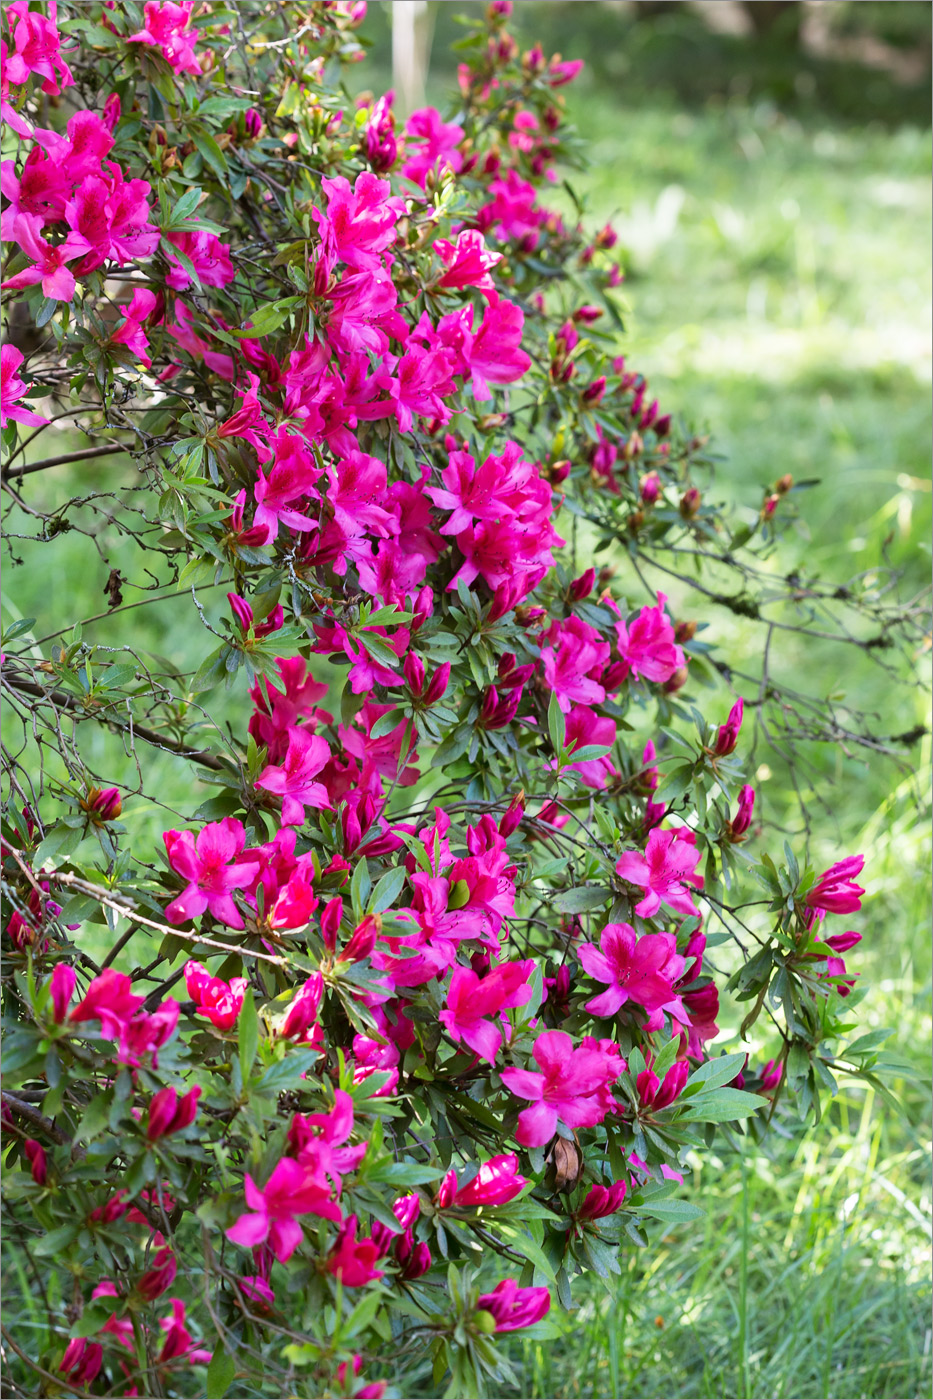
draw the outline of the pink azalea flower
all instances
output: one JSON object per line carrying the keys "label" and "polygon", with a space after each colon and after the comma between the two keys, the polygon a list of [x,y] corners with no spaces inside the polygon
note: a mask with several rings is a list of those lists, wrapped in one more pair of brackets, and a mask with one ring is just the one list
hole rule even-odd
{"label": "pink azalea flower", "polygon": [[629,851],[623,853],[616,865],[616,872],[624,881],[645,889],[645,895],[635,907],[635,912],[643,918],[652,918],[664,903],[682,915],[700,915],[687,886],[703,889],[704,879],[694,873],[702,855],[694,843],[693,833],[684,828],[661,830],[656,828],[650,832],[645,852]]}
{"label": "pink azalea flower", "polygon": [[550,1294],[546,1287],[521,1288],[511,1278],[501,1281],[491,1293],[480,1295],[477,1302],[477,1309],[491,1313],[495,1320],[497,1333],[517,1330],[540,1322],[550,1309]]}
{"label": "pink azalea flower", "polygon": [[42,426],[51,421],[32,412],[24,407],[17,406],[16,401],[26,393],[28,386],[19,376],[17,372],[24,359],[23,353],[7,341],[0,350],[0,428],[5,427],[9,421],[16,421],[28,426]]}
{"label": "pink azalea flower", "polygon": [[49,4],[47,17],[29,9],[28,0],[14,0],[6,6],[7,22],[10,26],[13,48],[9,53],[4,53],[4,79],[9,83],[19,85],[27,81],[31,73],[36,73],[44,79],[40,90],[49,95],[56,95],[74,82],[72,73],[60,53],[61,40],[57,28],[57,6],[54,0]]}
{"label": "pink azalea flower", "polygon": [[255,786],[282,797],[282,821],[284,825],[301,825],[304,821],[306,807],[329,808],[331,804],[326,787],[313,780],[331,757],[330,746],[323,737],[309,733],[306,728],[293,727],[288,730],[288,747],[282,765],[268,765],[256,779]]}
{"label": "pink azalea flower", "polygon": [[659,593],[657,607],[644,607],[631,625],[621,621],[616,624],[619,654],[636,679],[643,678],[658,683],[667,682],[684,663],[683,650],[676,644],[673,625],[664,611],[665,595]]}
{"label": "pink azalea flower", "polygon": [[143,1004],[144,998],[132,993],[130,976],[107,967],[103,972],[93,979],[80,1003],[71,1011],[69,1019],[78,1023],[90,1020],[100,1020],[103,1038],[113,1040],[118,1038],[124,1025]]}
{"label": "pink azalea flower", "polygon": [[36,215],[21,214],[13,221],[12,238],[33,261],[33,265],[0,283],[4,289],[17,289],[40,283],[45,297],[70,302],[74,295],[76,278],[66,265],[88,251],[89,244],[81,235],[72,233],[60,244],[52,246],[41,237],[42,220]]}
{"label": "pink azalea flower", "polygon": [[345,1090],[335,1090],[335,1107],[328,1113],[306,1115],[294,1114],[288,1132],[288,1142],[298,1161],[320,1187],[334,1190],[339,1197],[342,1187],[342,1176],[356,1168],[366,1152],[366,1142],[345,1147],[354,1128],[354,1114],[352,1097]]}
{"label": "pink azalea flower", "polygon": [[528,980],[533,970],[532,961],[502,964],[482,979],[470,968],[458,967],[453,972],[447,994],[445,1009],[440,1012],[439,1018],[455,1042],[464,1041],[474,1053],[490,1063],[494,1062],[503,1040],[503,1030],[491,1017],[499,1017],[505,1009],[523,1006],[532,997]]}
{"label": "pink azalea flower", "polygon": [[128,42],[139,43],[158,48],[166,61],[176,73],[186,73],[200,74],[202,70],[194,51],[194,42],[198,36],[197,31],[188,30],[195,0],[181,0],[178,4],[171,0],[148,0],[144,7],[144,29],[129,37]]}
{"label": "pink azalea flower", "polygon": [[609,659],[610,651],[609,644],[603,641],[596,629],[575,615],[563,622],[555,620],[546,634],[546,640],[541,649],[544,677],[548,685],[557,697],[559,706],[565,714],[569,712],[573,702],[588,705],[601,703],[605,698],[605,690],[594,676],[598,676]]}
{"label": "pink azalea flower", "polygon": [[[236,275],[230,257],[230,245],[222,243],[215,234],[202,230],[190,232],[170,232],[165,235],[169,242],[186,256],[193,266],[201,283],[206,286],[225,287]],[[175,290],[183,291],[192,284],[191,275],[178,259],[168,253],[169,273],[165,280],[165,285]]]}
{"label": "pink azalea flower", "polygon": [[860,910],[862,897],[865,893],[864,889],[855,883],[854,878],[860,874],[864,865],[864,856],[858,855],[838,862],[825,871],[807,894],[805,900],[808,910],[812,910],[816,918],[822,919],[826,913],[847,913]]}
{"label": "pink azalea flower", "polygon": [[407,158],[401,169],[401,174],[411,180],[424,190],[429,173],[449,169],[458,173],[462,166],[462,157],[457,148],[464,135],[463,128],[454,124],[444,124],[435,108],[429,107],[413,112],[406,123],[405,132],[406,136],[405,149]]}
{"label": "pink azalea flower", "polygon": [[146,368],[151,368],[151,359],[148,354],[149,341],[144,329],[144,324],[155,312],[160,301],[155,293],[148,289],[142,288],[134,291],[131,304],[118,306],[126,319],[111,335],[111,344],[125,344],[137,357]]}
{"label": "pink azalea flower", "polygon": [[230,892],[248,886],[259,872],[257,863],[237,861],[245,846],[245,832],[241,821],[228,817],[217,823],[208,823],[196,837],[192,832],[171,830],[163,834],[169,866],[189,881],[188,886],[166,907],[166,916],[170,923],[181,923],[198,917],[207,910],[220,922],[237,929],[245,927]]}
{"label": "pink azalea flower", "polygon": [[[453,1191],[447,1204],[463,1208],[474,1208],[506,1204],[518,1196],[529,1182],[518,1172],[518,1160],[514,1152],[495,1156],[481,1165],[477,1174],[465,1185],[458,1188],[454,1172]],[[444,1185],[448,1182],[446,1177],[438,1196],[437,1205],[446,1204],[441,1199]]]}
{"label": "pink azalea flower", "polygon": [[322,180],[322,188],[327,199],[327,215],[315,208],[313,216],[318,225],[324,246],[330,256],[360,271],[373,271],[382,269],[385,253],[396,241],[396,223],[406,210],[402,198],[391,196],[390,182],[381,180],[365,170],[358,175],[352,188],[344,177]]}
{"label": "pink azalea flower", "polygon": [[303,1230],[295,1217],[309,1213],[338,1223],[343,1217],[338,1205],[330,1200],[330,1188],[321,1185],[307,1167],[291,1158],[283,1157],[277,1164],[264,1188],[258,1188],[249,1173],[245,1173],[244,1188],[249,1211],[242,1214],[226,1234],[233,1243],[252,1248],[268,1240],[278,1260],[285,1263],[303,1241]]}
{"label": "pink azalea flower", "polygon": [[623,1179],[613,1183],[607,1188],[598,1183],[591,1186],[581,1205],[574,1211],[574,1216],[577,1221],[597,1220],[615,1213],[621,1208],[627,1193],[627,1185]]}
{"label": "pink azalea flower", "polygon": [[373,1268],[382,1253],[377,1243],[370,1237],[357,1240],[358,1217],[354,1214],[347,1217],[339,1232],[337,1240],[327,1259],[327,1270],[340,1280],[344,1287],[359,1287],[383,1277],[383,1272]]}
{"label": "pink azalea flower", "polygon": [[335,520],[349,539],[369,531],[384,536],[390,533],[391,517],[379,502],[384,499],[387,488],[387,476],[385,464],[376,458],[355,450],[328,468],[329,487],[327,498],[333,508]]}
{"label": "pink azalea flower", "polygon": [[639,938],[628,924],[606,924],[600,936],[600,948],[590,944],[579,945],[578,952],[583,968],[597,981],[607,984],[609,989],[586,1003],[586,1009],[596,1016],[612,1017],[629,1001],[651,1013],[682,1010],[680,999],[672,985],[684,973],[685,959],[676,954],[676,940],[670,934],[647,934]]}
{"label": "pink azalea flower", "polygon": [[474,287],[489,302],[498,301],[498,295],[490,274],[491,269],[501,261],[503,255],[487,249],[482,232],[475,230],[461,230],[455,244],[443,239],[436,239],[432,246],[446,269],[435,285],[441,290],[457,290],[467,287]]}
{"label": "pink azalea flower", "polygon": [[165,1333],[165,1339],[156,1363],[163,1366],[166,1362],[185,1356],[191,1364],[211,1362],[212,1353],[202,1348],[196,1348],[192,1337],[186,1326],[186,1308],[184,1302],[176,1298],[170,1299],[171,1313],[160,1321],[160,1326]]}
{"label": "pink azalea flower", "polygon": [[521,349],[524,314],[517,305],[503,300],[486,308],[482,322],[465,355],[470,370],[475,398],[480,402],[492,398],[488,384],[510,384],[521,378],[531,365],[530,356]]}
{"label": "pink azalea flower", "polygon": [[100,1371],[103,1363],[103,1348],[100,1343],[90,1342],[83,1338],[75,1338],[69,1341],[58,1370],[71,1383],[78,1386],[87,1386],[93,1383]]}
{"label": "pink azalea flower", "polygon": [[317,528],[317,520],[293,508],[295,502],[316,496],[315,483],[321,474],[304,440],[281,430],[273,440],[273,462],[268,475],[260,468],[254,490],[257,507],[254,518],[254,528],[264,527],[268,530],[267,543],[277,538],[279,526],[283,525],[293,530],[311,531]]}
{"label": "pink azalea flower", "polygon": [[532,1054],[542,1073],[516,1068],[501,1071],[501,1079],[506,1088],[521,1098],[529,1099],[533,1105],[519,1113],[516,1140],[524,1147],[541,1147],[553,1137],[559,1120],[570,1128],[593,1126],[603,1120],[609,1107],[603,1093],[622,1071],[625,1063],[618,1054],[612,1055],[599,1048],[583,1046],[575,1048],[571,1036],[562,1031],[548,1031],[537,1037]]}
{"label": "pink azalea flower", "polygon": [[242,1007],[247,986],[247,979],[240,977],[231,979],[229,983],[221,978],[212,976],[204,966],[195,960],[189,960],[183,969],[188,996],[195,1002],[197,1013],[206,1017],[217,1029],[230,1030],[235,1023]]}

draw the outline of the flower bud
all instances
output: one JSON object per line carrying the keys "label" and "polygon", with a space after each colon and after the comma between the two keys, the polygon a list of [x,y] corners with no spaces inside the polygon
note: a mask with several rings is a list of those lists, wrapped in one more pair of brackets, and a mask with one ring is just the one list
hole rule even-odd
{"label": "flower bud", "polygon": [[506,840],[519,826],[525,813],[525,796],[524,789],[521,789],[511,800],[498,825],[499,834]]}
{"label": "flower bud", "polygon": [[74,1338],[69,1342],[59,1367],[59,1372],[75,1385],[88,1386],[95,1380],[101,1369],[103,1358],[103,1348],[101,1344],[90,1342],[83,1338]]}
{"label": "flower bud", "polygon": [[53,970],[49,985],[54,1018],[56,1022],[60,1024],[65,1020],[73,994],[76,982],[76,975],[73,967],[65,963],[58,963]]}
{"label": "flower bud", "polygon": [[153,1267],[140,1276],[136,1283],[136,1291],[142,1298],[151,1301],[163,1294],[171,1285],[177,1273],[177,1262],[171,1249],[166,1247],[158,1250],[153,1262]]}
{"label": "flower bud", "polygon": [[121,102],[118,93],[114,92],[109,95],[104,104],[102,118],[103,124],[109,132],[112,132],[119,121],[121,116]]}
{"label": "flower bud", "polygon": [[122,804],[119,790],[114,787],[102,790],[92,786],[88,790],[85,798],[79,800],[79,806],[84,810],[95,825],[102,825],[119,817],[122,809]]}
{"label": "flower bud", "polygon": [[585,598],[592,592],[596,578],[595,568],[590,567],[579,577],[571,582],[568,591],[568,596],[571,601],[580,601]]}
{"label": "flower bud", "polygon": [[606,386],[606,380],[605,376],[600,376],[584,389],[581,396],[583,402],[589,404],[598,404],[602,399],[604,395]]}
{"label": "flower bud", "polygon": [[675,640],[678,644],[682,644],[693,639],[696,633],[698,625],[697,620],[686,620],[676,624],[675,629]]}
{"label": "flower bud", "polygon": [[663,692],[667,694],[673,694],[680,690],[686,684],[688,677],[688,668],[685,666],[677,669],[667,682],[664,683],[662,687]]}
{"label": "flower bud", "polygon": [[719,727],[714,747],[714,751],[717,756],[726,756],[734,752],[736,747],[743,720],[744,702],[741,696],[732,707],[726,722]]}
{"label": "flower bud", "polygon": [[248,633],[253,624],[254,618],[253,610],[249,603],[239,595],[228,592],[227,597],[235,619],[244,633]]}
{"label": "flower bud", "polygon": [[648,506],[653,506],[660,496],[661,486],[660,478],[656,472],[650,472],[642,478],[640,484],[640,496],[643,503]]}
{"label": "flower bud", "polygon": [[403,673],[410,692],[414,698],[420,698],[424,689],[425,675],[424,665],[420,657],[415,652],[409,652],[406,656],[403,665]]}
{"label": "flower bud", "polygon": [[31,1172],[34,1182],[40,1186],[45,1186],[47,1179],[47,1162],[45,1150],[36,1139],[27,1139],[24,1143],[24,1153],[30,1164]]}
{"label": "flower bud", "polygon": [[751,824],[755,800],[755,790],[749,785],[743,785],[739,795],[736,814],[727,825],[726,833],[729,840],[735,842],[742,840],[748,831]]}
{"label": "flower bud", "polygon": [[451,667],[451,663],[444,663],[436,669],[429,682],[424,695],[424,703],[429,706],[438,702],[446,692],[449,682]]}
{"label": "flower bud", "polygon": [[426,585],[418,593],[414,601],[413,614],[411,625],[411,633],[416,633],[433,614],[434,596],[432,588]]}
{"label": "flower bud", "polygon": [[339,962],[358,962],[370,956],[374,950],[377,936],[381,927],[381,920],[378,915],[367,915],[356,928],[345,946],[339,955]]}
{"label": "flower bud", "polygon": [[669,434],[672,420],[670,414],[666,414],[657,418],[653,425],[653,429],[657,438],[664,438]]}
{"label": "flower bud", "polygon": [[335,951],[337,936],[343,916],[343,899],[338,896],[330,900],[321,913],[321,930],[324,943],[329,951]]}
{"label": "flower bud", "polygon": [[782,476],[775,482],[773,490],[779,496],[786,494],[791,490],[794,484],[794,480],[792,475],[788,473]]}
{"label": "flower bud", "polygon": [[679,511],[683,518],[688,520],[695,518],[701,508],[702,498],[700,491],[694,487],[690,487],[684,492],[679,505]]}
{"label": "flower bud", "polygon": [[583,305],[576,310],[573,314],[573,320],[585,324],[590,324],[594,323],[604,315],[602,308],[591,305]]}
{"label": "flower bud", "polygon": [[444,1176],[436,1194],[434,1204],[437,1209],[446,1209],[452,1204],[457,1188],[457,1173],[452,1167]]}

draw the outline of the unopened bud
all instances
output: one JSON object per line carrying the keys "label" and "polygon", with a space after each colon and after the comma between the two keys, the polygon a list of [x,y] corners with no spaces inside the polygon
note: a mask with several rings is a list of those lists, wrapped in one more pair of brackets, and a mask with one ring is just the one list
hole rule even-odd
{"label": "unopened bud", "polygon": [[661,481],[657,473],[651,472],[642,478],[640,484],[640,494],[642,502],[646,505],[651,506],[657,502],[661,489]]}
{"label": "unopened bud", "polygon": [[792,475],[788,473],[780,477],[774,484],[774,492],[778,495],[782,495],[786,494],[792,489],[794,482]]}
{"label": "unopened bud", "polygon": [[680,514],[686,519],[693,519],[698,513],[702,503],[701,491],[694,487],[690,487],[684,492],[679,505]]}
{"label": "unopened bud", "polygon": [[675,693],[681,689],[685,684],[688,678],[688,671],[686,666],[677,669],[667,682],[662,687],[664,693],[671,694]]}
{"label": "unopened bud", "polygon": [[693,639],[697,630],[698,624],[696,620],[686,620],[676,624],[675,629],[675,640],[678,644],[682,644]]}

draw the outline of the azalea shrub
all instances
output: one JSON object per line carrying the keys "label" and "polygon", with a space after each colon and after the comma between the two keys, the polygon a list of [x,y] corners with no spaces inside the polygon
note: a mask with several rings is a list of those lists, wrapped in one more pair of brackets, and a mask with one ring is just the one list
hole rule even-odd
{"label": "azalea shrub", "polygon": [[[565,121],[563,90],[581,65],[515,42],[507,0],[466,25],[450,109],[395,116],[392,94],[350,96],[366,5],[357,0],[15,4],[3,14],[3,483],[17,526],[48,542],[99,517],[137,552],[138,577],[106,580],[113,615],[127,608],[122,589],[156,586],[189,601],[189,634],[201,638],[197,669],[86,638],[79,617],[19,618],[4,633],[3,1028],[6,1247],[49,1320],[46,1346],[10,1321],[3,1354],[15,1393],[373,1397],[398,1393],[413,1374],[424,1392],[475,1396],[515,1384],[505,1334],[546,1335],[587,1274],[610,1277],[620,1258],[699,1216],[685,1159],[818,1113],[841,1071],[878,1083],[880,1038],[857,1024],[861,856],[845,851],[821,874],[790,841],[771,859],[744,764],[749,706],[782,705],[774,687],[742,700],[698,619],[680,616],[645,571],[673,560],[750,560],[745,591],[708,598],[752,618],[762,609],[751,590],[797,491],[784,475],[742,523],[710,497],[705,448],[620,353],[622,267],[615,233],[548,203],[582,153]],[[46,512],[29,505],[35,472],[92,461],[97,484]],[[745,1037],[758,1019],[768,1062],[716,1041],[725,994]],[[170,812],[151,775],[168,754],[187,771],[188,807]]]}

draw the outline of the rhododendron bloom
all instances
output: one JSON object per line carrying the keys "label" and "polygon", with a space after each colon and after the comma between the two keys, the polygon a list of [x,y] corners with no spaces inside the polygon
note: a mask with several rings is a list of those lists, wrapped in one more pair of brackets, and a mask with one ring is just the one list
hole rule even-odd
{"label": "rhododendron bloom", "polygon": [[542,1073],[517,1068],[500,1071],[502,1082],[513,1094],[532,1101],[533,1106],[521,1111],[515,1138],[523,1147],[542,1147],[555,1134],[559,1120],[570,1128],[590,1127],[602,1121],[609,1107],[600,1091],[615,1081],[624,1066],[620,1056],[608,1054],[600,1048],[574,1047],[572,1038],[563,1031],[548,1031],[537,1038],[532,1053]]}
{"label": "rhododendron bloom", "polygon": [[479,1057],[493,1063],[503,1040],[502,1028],[489,1017],[497,1017],[506,1009],[525,1005],[532,995],[528,981],[534,969],[531,961],[503,964],[482,979],[468,968],[458,967],[453,971],[444,1009],[440,1013],[440,1019],[454,1041],[463,1040]]}
{"label": "rhododendron bloom", "polygon": [[71,232],[63,242],[53,246],[43,239],[40,232],[42,221],[35,215],[21,214],[13,221],[12,238],[33,261],[31,266],[0,283],[4,289],[20,289],[40,282],[43,293],[47,298],[71,302],[75,291],[75,277],[66,265],[88,251],[89,245],[82,235]]}
{"label": "rhododendron bloom", "polygon": [[494,252],[487,248],[482,233],[476,229],[460,231],[455,244],[445,239],[436,239],[433,246],[446,270],[436,282],[437,289],[450,290],[473,287],[489,302],[498,301],[498,295],[489,271],[502,260],[502,254]]}
{"label": "rhododendron bloom", "polygon": [[117,1039],[124,1025],[143,1004],[144,998],[133,994],[130,976],[111,968],[107,968],[92,980],[83,999],[71,1012],[69,1018],[73,1023],[96,1019],[101,1022],[101,1032],[105,1039]]}
{"label": "rhododendron bloom", "polygon": [[562,623],[555,621],[546,635],[546,643],[541,647],[544,677],[549,687],[556,696],[561,709],[566,715],[574,702],[588,705],[601,703],[605,698],[604,688],[593,675],[598,674],[609,660],[610,650],[608,643],[604,642],[595,628],[574,615]]}
{"label": "rhododendron bloom", "polygon": [[466,1208],[503,1205],[517,1197],[529,1182],[518,1172],[518,1160],[514,1152],[495,1156],[481,1165],[477,1174],[465,1185],[456,1189],[451,1202],[453,1206]]}
{"label": "rhododendron bloom", "polygon": [[649,835],[645,852],[629,851],[623,853],[616,865],[616,872],[624,881],[645,889],[645,895],[635,907],[635,912],[645,918],[652,918],[664,904],[684,915],[698,915],[699,911],[687,887],[703,888],[704,878],[694,873],[702,855],[693,842],[693,834],[686,829],[662,830],[655,828]]}
{"label": "rhododendron bloom", "polygon": [[201,66],[194,52],[193,42],[198,36],[196,30],[189,30],[195,0],[148,0],[144,7],[144,29],[129,37],[128,42],[140,43],[158,48],[166,61],[176,73],[201,74]]}
{"label": "rhododendron bloom", "polygon": [[26,82],[34,72],[44,79],[40,90],[49,95],[56,95],[75,82],[71,72],[60,51],[61,40],[57,28],[57,4],[51,0],[47,17],[29,8],[28,0],[14,0],[6,6],[7,22],[10,26],[14,48],[3,55],[5,82],[19,85]]}
{"label": "rhododendron bloom", "polygon": [[464,132],[461,126],[443,123],[436,108],[431,107],[413,111],[406,124],[405,160],[400,173],[424,189],[428,174],[436,170],[452,169],[456,174],[462,167],[462,157],[456,148],[463,138]]}
{"label": "rhododendron bloom", "polygon": [[860,874],[864,865],[864,856],[858,855],[836,863],[821,875],[805,897],[805,902],[809,910],[814,911],[816,917],[822,919],[826,913],[847,913],[860,910],[864,889],[856,884],[854,878]]}
{"label": "rhododendron bloom", "polygon": [[241,1010],[248,982],[243,977],[233,978],[228,982],[221,978],[212,976],[203,965],[190,959],[184,967],[185,982],[189,997],[195,1002],[197,1013],[206,1017],[217,1029],[228,1030],[235,1024]]}
{"label": "rhododendron bloom", "polygon": [[383,1252],[370,1236],[357,1241],[358,1218],[355,1214],[347,1217],[341,1228],[335,1245],[328,1257],[327,1270],[339,1279],[345,1287],[359,1287],[383,1277],[383,1272],[373,1268]]}
{"label": "rhododendron bloom", "polygon": [[342,1213],[338,1205],[330,1201],[330,1187],[322,1186],[308,1167],[291,1158],[283,1157],[277,1164],[264,1188],[258,1188],[249,1173],[244,1174],[244,1187],[246,1202],[249,1208],[226,1233],[231,1242],[250,1248],[268,1240],[279,1262],[286,1262],[303,1241],[303,1230],[296,1217],[305,1213],[340,1222]]}
{"label": "rhododendron bloom", "polygon": [[659,593],[657,606],[644,608],[630,625],[623,621],[616,624],[619,655],[628,666],[633,677],[642,678],[659,683],[669,681],[676,671],[684,665],[684,653],[675,641],[673,625],[664,611],[665,595]]}
{"label": "rhododendron bloom", "polygon": [[19,376],[17,372],[24,359],[24,354],[9,342],[5,342],[0,350],[0,428],[6,427],[8,421],[16,421],[28,426],[44,426],[50,421],[15,403],[27,392],[28,386]]}
{"label": "rhododendron bloom", "polygon": [[652,1013],[682,1009],[672,984],[684,973],[685,959],[676,954],[676,940],[670,934],[647,934],[639,938],[629,924],[607,924],[600,934],[600,948],[590,944],[581,944],[577,951],[584,968],[596,981],[608,984],[608,990],[587,1002],[585,1008],[595,1016],[611,1017],[629,1001]]}
{"label": "rhododendron bloom", "polygon": [[129,305],[122,304],[118,307],[127,319],[111,334],[111,344],[124,344],[133,352],[145,367],[151,368],[151,360],[148,354],[149,341],[144,329],[144,323],[153,315],[159,304],[159,299],[156,294],[147,289],[136,289]]}
{"label": "rhododendron bloom", "polygon": [[305,807],[328,808],[332,805],[326,787],[313,780],[329,760],[331,753],[329,744],[320,736],[309,733],[307,729],[294,727],[288,730],[288,747],[282,765],[268,765],[256,779],[255,786],[282,797],[282,822],[286,825],[301,825],[304,821]]}
{"label": "rhododendron bloom", "polygon": [[321,180],[322,188],[327,200],[326,216],[315,208],[313,216],[318,225],[325,248],[331,256],[360,271],[377,271],[383,267],[383,255],[396,239],[395,225],[405,211],[404,200],[391,195],[391,185],[365,170],[358,175],[353,186],[343,177]]}
{"label": "rhododendron bloom", "polygon": [[521,1288],[511,1278],[501,1281],[491,1293],[479,1295],[477,1308],[490,1313],[496,1321],[495,1332],[507,1332],[533,1325],[543,1319],[550,1309],[550,1294],[546,1287]]}
{"label": "rhododendron bloom", "polygon": [[189,831],[167,831],[163,837],[170,867],[189,881],[188,885],[165,909],[169,923],[181,923],[209,912],[220,922],[238,930],[244,927],[243,920],[232,898],[232,890],[246,888],[260,871],[256,861],[238,861],[245,845],[245,833],[242,823],[228,816],[218,823],[208,823],[196,837]]}
{"label": "rhododendron bloom", "polygon": [[295,1114],[288,1131],[288,1143],[302,1166],[322,1188],[332,1186],[338,1196],[341,1190],[341,1176],[357,1167],[366,1151],[366,1142],[353,1146],[345,1146],[354,1127],[353,1101],[349,1093],[338,1089],[335,1093],[334,1108],[328,1113],[306,1115]]}
{"label": "rhododendron bloom", "polygon": [[470,371],[475,398],[480,402],[492,398],[489,384],[512,384],[526,373],[531,364],[530,356],[520,348],[525,314],[517,305],[503,300],[486,308],[482,323],[465,352]]}
{"label": "rhododendron bloom", "polygon": [[[230,245],[221,243],[217,236],[210,232],[201,230],[192,232],[167,232],[165,238],[188,259],[202,285],[225,287],[236,274],[230,258]],[[177,257],[167,254],[170,271],[165,280],[165,285],[175,290],[184,290],[192,284],[191,274]]]}

